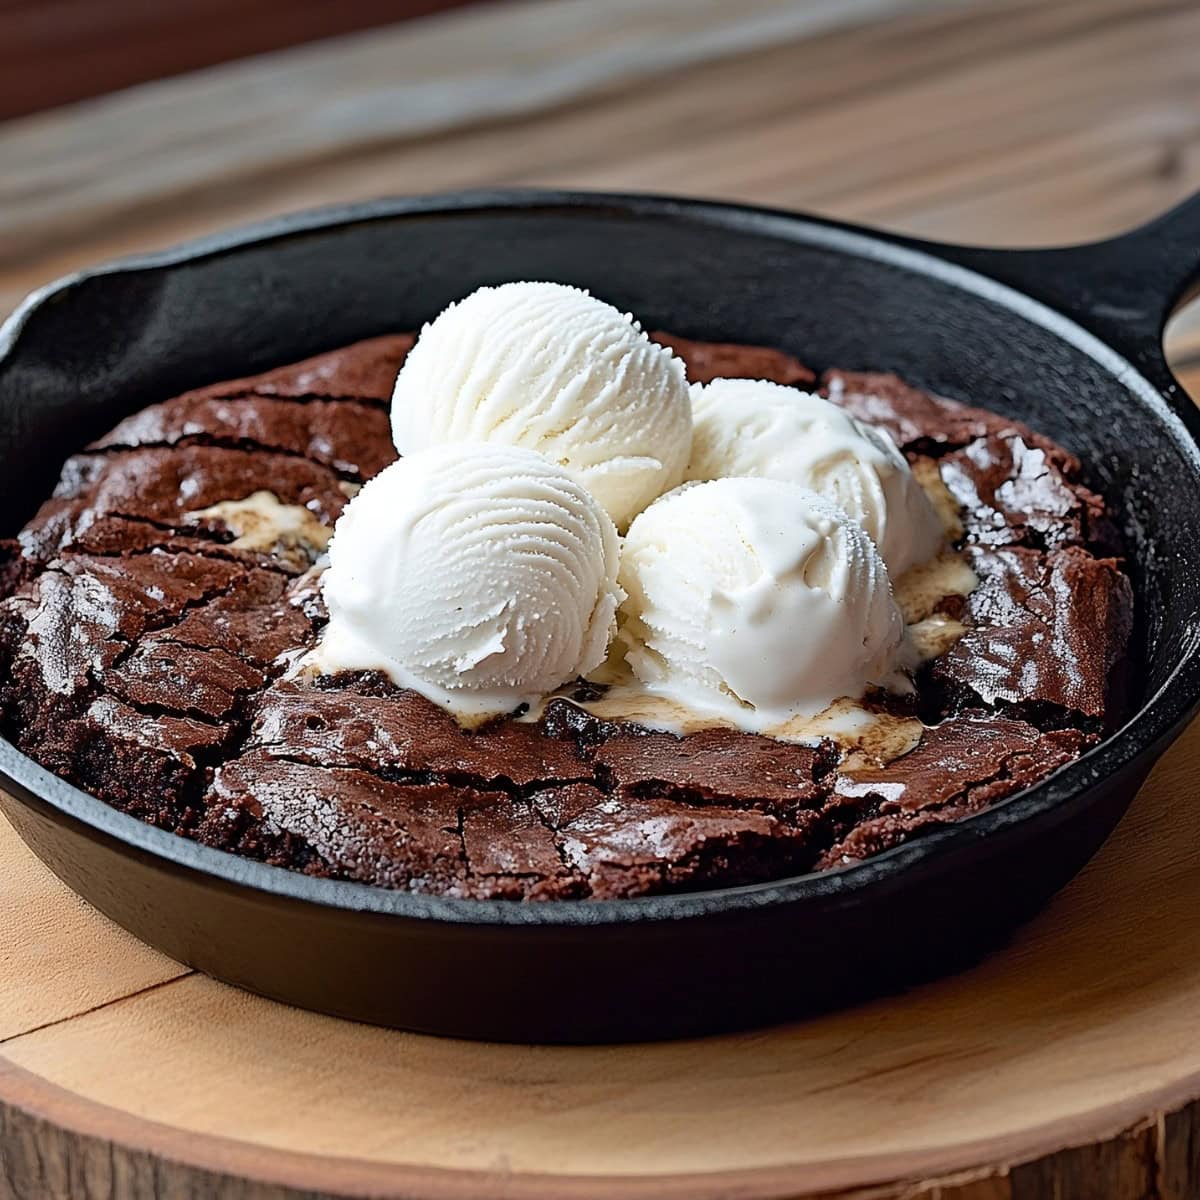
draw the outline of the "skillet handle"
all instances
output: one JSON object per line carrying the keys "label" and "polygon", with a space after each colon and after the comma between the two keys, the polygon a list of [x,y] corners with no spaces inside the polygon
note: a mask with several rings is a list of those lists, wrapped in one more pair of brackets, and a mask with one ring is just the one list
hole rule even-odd
{"label": "skillet handle", "polygon": [[1010,286],[1052,307],[1086,328],[1123,355],[1174,399],[1182,394],[1165,361],[1162,349],[1162,330],[1175,309],[1200,292],[1200,197],[1199,193],[1163,215],[1118,237],[1088,244],[1040,250],[999,250],[945,245],[929,247],[936,254]]}

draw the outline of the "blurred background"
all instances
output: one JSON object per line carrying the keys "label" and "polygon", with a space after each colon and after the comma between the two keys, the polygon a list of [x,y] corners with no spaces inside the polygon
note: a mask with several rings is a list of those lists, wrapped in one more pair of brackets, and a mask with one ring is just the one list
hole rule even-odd
{"label": "blurred background", "polygon": [[[691,193],[793,207],[937,238],[1000,244],[1067,242],[1102,237],[1149,217],[1200,187],[1200,2],[1191,0],[465,0],[0,0],[0,315],[8,312],[26,291],[76,267],[298,208],[375,196],[494,184],[546,184]],[[1188,315],[1171,330],[1171,351],[1184,368],[1200,363],[1200,318]]]}

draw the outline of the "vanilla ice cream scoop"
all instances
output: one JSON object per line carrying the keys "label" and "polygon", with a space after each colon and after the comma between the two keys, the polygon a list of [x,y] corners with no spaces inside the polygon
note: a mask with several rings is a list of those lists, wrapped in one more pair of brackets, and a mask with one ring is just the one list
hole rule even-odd
{"label": "vanilla ice cream scoop", "polygon": [[524,282],[481,288],[449,308],[424,328],[398,375],[392,399],[393,440],[402,455],[440,443],[486,442],[519,445],[537,450],[581,480],[621,529],[653,499],[682,480],[691,445],[691,409],[683,364],[668,350],[649,340],[632,318],[579,289],[554,283]]}
{"label": "vanilla ice cream scoop", "polygon": [[829,500],[797,485],[759,478],[738,477],[685,486],[659,499],[633,522],[624,543],[620,580],[628,596],[621,611],[619,636],[629,667],[645,689],[751,730],[767,729],[795,716],[814,716],[839,697],[860,697],[870,683],[886,685],[896,669],[905,627],[892,597],[887,568],[862,528]]}
{"label": "vanilla ice cream scoop", "polygon": [[880,552],[893,578],[935,555],[943,543],[943,524],[897,447],[886,434],[863,423],[823,398],[762,380],[720,379],[692,388],[694,423],[692,456],[686,473],[689,480],[707,480],[732,476],[756,476],[794,483],[828,496],[864,527]]}
{"label": "vanilla ice cream scoop", "polygon": [[617,584],[619,541],[611,520],[578,481],[534,451],[505,445],[440,446],[400,459],[371,480],[348,505],[335,528],[322,585],[330,621],[313,659],[321,672],[374,669],[465,717],[510,711],[595,668],[604,660],[622,595]]}

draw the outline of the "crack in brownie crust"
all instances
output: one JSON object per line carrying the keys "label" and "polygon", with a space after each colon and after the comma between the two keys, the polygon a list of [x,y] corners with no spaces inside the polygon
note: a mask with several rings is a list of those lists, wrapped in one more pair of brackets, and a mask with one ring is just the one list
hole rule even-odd
{"label": "crack in brownie crust", "polygon": [[[26,754],[107,802],[166,829],[285,868],[394,888],[467,897],[519,899],[614,897],[739,884],[843,865],[990,806],[1079,756],[1116,717],[1109,683],[1130,639],[1132,598],[1112,523],[1072,455],[1017,421],[926,393],[889,374],[829,370],[820,389],[859,417],[886,428],[913,462],[936,475],[960,513],[963,550],[981,585],[940,607],[968,627],[954,647],[920,671],[915,706],[927,726],[916,748],[890,762],[843,764],[831,742],[808,747],[716,727],[681,737],[599,718],[559,698],[535,721],[500,720],[468,732],[439,707],[371,672],[301,682],[284,677],[296,654],[315,643],[325,617],[316,580],[295,557],[250,546],[220,517],[193,514],[262,491],[329,528],[355,488],[394,459],[387,414],[394,376],[413,338],[381,337],[264,374],[199,389],[139,411],[65,464],[59,486],[16,541],[0,542],[0,726]],[[807,388],[817,377],[783,351],[653,335],[682,357],[693,380],[745,375]],[[910,716],[914,701],[882,700],[887,712]]]}
{"label": "crack in brownie crust", "polygon": [[329,468],[345,479],[361,483],[394,460],[387,409],[354,401],[315,400],[303,405],[291,400],[249,396],[224,399],[193,394],[146,408],[123,422],[87,450],[108,452],[189,445],[269,451],[311,461]]}

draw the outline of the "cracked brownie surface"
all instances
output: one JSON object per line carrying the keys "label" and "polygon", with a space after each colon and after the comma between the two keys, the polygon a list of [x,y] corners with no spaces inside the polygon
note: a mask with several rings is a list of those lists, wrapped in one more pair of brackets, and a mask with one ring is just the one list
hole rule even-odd
{"label": "cracked brownie surface", "polygon": [[65,464],[57,489],[14,542],[0,543],[0,724],[6,737],[46,767],[118,808],[167,830],[286,868],[394,888],[484,899],[607,898],[740,884],[844,865],[986,808],[1046,776],[1090,747],[1116,717],[1111,684],[1130,639],[1133,597],[1104,501],[1083,484],[1077,459],[1020,422],[928,394],[891,375],[833,370],[820,377],[780,350],[655,336],[683,357],[693,381],[738,375],[819,389],[858,416],[887,430],[918,469],[935,471],[957,515],[962,553],[980,581],[970,595],[939,599],[934,612],[963,623],[966,633],[918,672],[914,697],[875,697],[873,707],[921,729],[915,746],[890,761],[715,727],[679,736],[595,716],[567,699],[553,699],[535,720],[504,719],[470,731],[423,697],[370,672],[316,679],[288,678],[288,668],[316,641],[326,616],[311,566],[350,495],[393,458],[387,405],[411,336],[381,337],[264,374],[202,388],[137,412]]}

